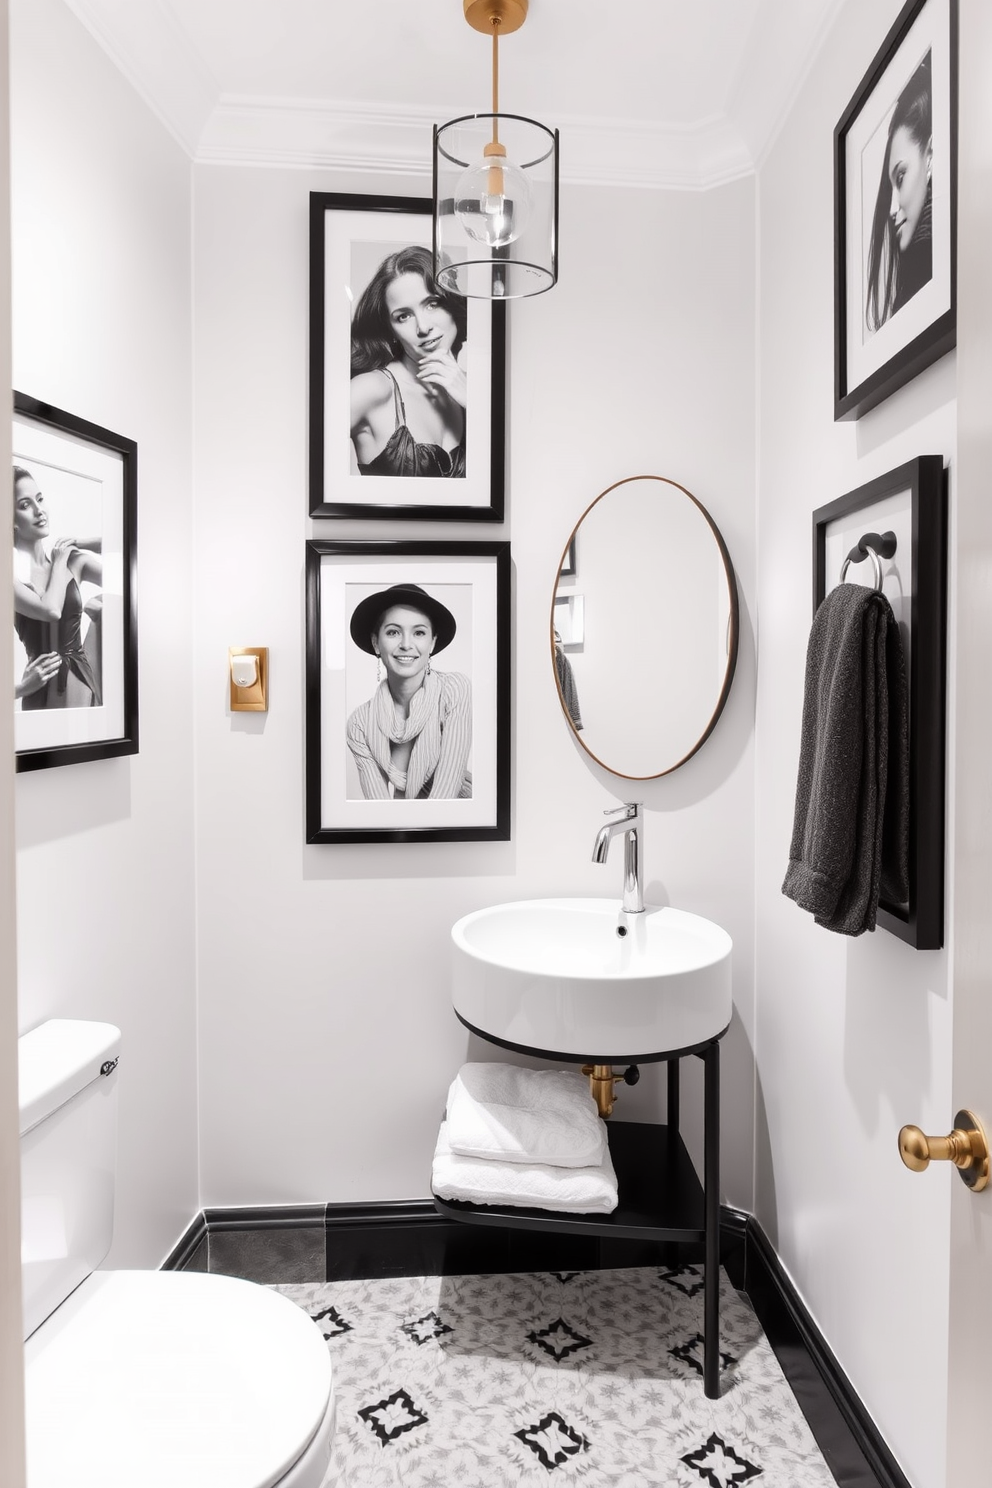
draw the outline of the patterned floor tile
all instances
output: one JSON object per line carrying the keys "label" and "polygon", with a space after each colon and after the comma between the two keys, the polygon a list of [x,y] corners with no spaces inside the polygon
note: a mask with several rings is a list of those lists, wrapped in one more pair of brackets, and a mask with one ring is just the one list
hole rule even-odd
{"label": "patterned floor tile", "polygon": [[648,1268],[608,1271],[407,1278],[277,1286],[313,1317],[326,1340],[334,1368],[338,1423],[326,1483],[356,1488],[511,1488],[533,1483],[591,1488],[738,1488],[835,1488],[834,1481],[749,1305],[721,1274],[721,1399],[709,1401],[702,1391],[702,1273],[700,1267]]}

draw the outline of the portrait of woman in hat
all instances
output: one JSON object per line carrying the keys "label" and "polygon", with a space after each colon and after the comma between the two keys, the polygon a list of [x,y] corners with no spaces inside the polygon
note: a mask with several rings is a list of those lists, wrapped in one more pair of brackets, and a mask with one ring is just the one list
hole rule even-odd
{"label": "portrait of woman in hat", "polygon": [[348,715],[346,741],[356,763],[364,799],[468,799],[473,795],[470,766],[472,713],[471,682],[462,673],[437,670],[433,660],[452,643],[458,626],[449,608],[416,584],[397,584],[361,599],[351,615],[350,634],[360,650],[377,657],[377,671],[383,675],[372,697]]}

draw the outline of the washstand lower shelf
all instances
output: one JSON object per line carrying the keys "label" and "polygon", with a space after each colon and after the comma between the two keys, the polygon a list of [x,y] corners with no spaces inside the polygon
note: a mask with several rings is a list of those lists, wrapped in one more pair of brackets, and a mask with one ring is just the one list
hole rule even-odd
{"label": "washstand lower shelf", "polygon": [[609,1214],[578,1214],[511,1206],[489,1205],[433,1197],[436,1208],[446,1216],[464,1222],[508,1228],[664,1241],[701,1242],[705,1239],[705,1210],[703,1190],[681,1136],[660,1124],[614,1121],[606,1123],[610,1152],[618,1182],[618,1206]]}

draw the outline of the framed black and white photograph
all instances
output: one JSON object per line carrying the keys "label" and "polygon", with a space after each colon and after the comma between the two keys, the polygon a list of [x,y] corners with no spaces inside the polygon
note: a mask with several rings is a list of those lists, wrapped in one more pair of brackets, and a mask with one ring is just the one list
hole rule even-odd
{"label": "framed black and white photograph", "polygon": [[15,743],[18,772],[138,753],[138,716],[136,584],[136,442],[17,391],[13,394],[13,535]]}
{"label": "framed black and white photograph", "polygon": [[432,266],[432,212],[430,198],[386,197],[312,192],[310,198],[309,514],[313,517],[502,521],[504,506],[505,306],[444,292],[434,282]]}
{"label": "framed black and white photograph", "polygon": [[554,601],[554,626],[556,641],[560,643],[565,651],[582,651],[584,642],[584,595],[569,592],[564,594],[556,594]]}
{"label": "framed black and white photograph", "polygon": [[880,589],[890,603],[899,634],[908,688],[908,898],[901,903],[883,893],[878,900],[877,925],[918,949],[938,949],[943,943],[944,894],[947,499],[943,458],[937,454],[915,458],[813,512],[813,615],[829,592],[842,581]]}
{"label": "framed black and white photograph", "polygon": [[955,346],[956,327],[957,0],[907,0],[834,132],[835,248],[835,420],[858,419]]}
{"label": "framed black and white photograph", "polygon": [[509,625],[510,548],[508,543],[340,542],[309,541],[306,546],[306,839],[307,843],[509,839],[510,642]]}

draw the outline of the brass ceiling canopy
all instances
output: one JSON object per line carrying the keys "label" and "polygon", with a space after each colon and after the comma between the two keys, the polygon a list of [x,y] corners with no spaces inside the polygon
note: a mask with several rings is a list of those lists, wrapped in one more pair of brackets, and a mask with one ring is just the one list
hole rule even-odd
{"label": "brass ceiling canopy", "polygon": [[519,29],[526,19],[528,10],[528,0],[463,0],[464,17],[475,30],[491,35],[497,27],[500,35],[507,35]]}

